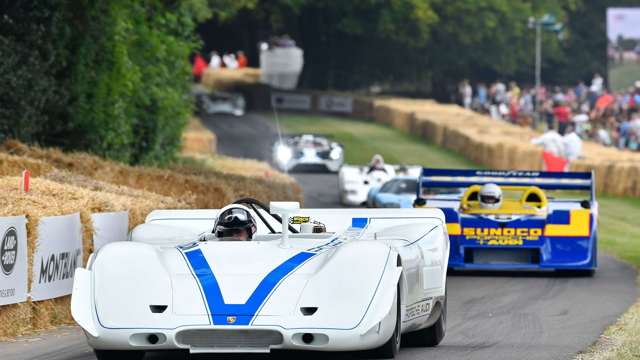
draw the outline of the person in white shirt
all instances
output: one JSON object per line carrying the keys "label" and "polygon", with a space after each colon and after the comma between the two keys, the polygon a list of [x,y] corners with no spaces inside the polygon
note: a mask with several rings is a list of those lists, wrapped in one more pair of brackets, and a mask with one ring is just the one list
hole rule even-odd
{"label": "person in white shirt", "polygon": [[542,145],[545,151],[549,152],[556,156],[561,157],[565,157],[565,150],[564,139],[556,130],[552,129],[540,136],[532,139],[531,143],[535,145]]}
{"label": "person in white shirt", "polygon": [[582,140],[575,131],[573,125],[568,125],[565,135],[563,137],[565,157],[571,162],[581,157],[582,153]]}
{"label": "person in white shirt", "polygon": [[220,68],[222,63],[222,61],[219,55],[216,51],[214,51],[211,53],[211,57],[209,63],[209,68],[216,69]]}
{"label": "person in white shirt", "polygon": [[225,54],[224,56],[223,54],[222,60],[227,68],[232,69],[237,69],[238,67],[238,63],[236,59],[235,54]]}

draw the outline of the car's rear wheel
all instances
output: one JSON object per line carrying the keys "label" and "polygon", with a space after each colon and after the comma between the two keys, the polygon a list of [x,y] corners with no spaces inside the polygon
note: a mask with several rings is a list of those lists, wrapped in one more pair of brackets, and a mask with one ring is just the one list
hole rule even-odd
{"label": "car's rear wheel", "polygon": [[405,337],[406,342],[411,346],[430,347],[437,346],[444,338],[446,331],[447,301],[446,290],[444,300],[440,305],[440,313],[436,322],[429,327],[406,334]]}
{"label": "car's rear wheel", "polygon": [[395,324],[394,331],[389,340],[385,344],[380,347],[373,350],[372,353],[372,357],[382,359],[392,359],[399,353],[401,341],[401,331],[400,296],[399,287],[396,293],[396,319]]}
{"label": "car's rear wheel", "polygon": [[95,355],[98,360],[139,360],[143,359],[145,355],[145,351],[125,350],[94,350]]}

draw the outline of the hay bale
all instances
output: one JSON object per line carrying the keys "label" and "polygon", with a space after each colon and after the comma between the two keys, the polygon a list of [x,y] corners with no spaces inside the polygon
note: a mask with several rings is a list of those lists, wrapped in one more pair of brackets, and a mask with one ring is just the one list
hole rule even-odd
{"label": "hay bale", "polygon": [[240,86],[254,85],[260,83],[260,69],[256,68],[229,69],[227,68],[211,69],[209,68],[204,71],[201,81],[202,84],[209,89],[215,91],[228,91]]}
{"label": "hay bale", "polygon": [[201,154],[211,154],[216,152],[217,140],[215,134],[205,127],[198,118],[192,117],[182,135],[182,154],[186,155]]}

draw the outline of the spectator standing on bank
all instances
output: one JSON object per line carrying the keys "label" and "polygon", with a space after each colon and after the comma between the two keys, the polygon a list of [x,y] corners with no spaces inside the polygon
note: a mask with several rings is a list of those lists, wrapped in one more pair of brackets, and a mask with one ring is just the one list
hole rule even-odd
{"label": "spectator standing on bank", "polygon": [[560,135],[565,135],[566,129],[570,122],[571,118],[571,109],[563,102],[559,102],[553,109],[553,114],[558,124],[558,131]]}
{"label": "spectator standing on bank", "polygon": [[227,54],[223,55],[222,60],[225,66],[226,67],[230,69],[237,69],[238,67],[238,63],[236,59],[235,54]]}
{"label": "spectator standing on bank", "polygon": [[472,88],[467,79],[466,79],[461,82],[459,90],[462,103],[462,104],[466,110],[471,108],[473,92],[472,94]]}
{"label": "spectator standing on bank", "polygon": [[209,64],[209,68],[213,69],[217,69],[221,67],[222,63],[222,60],[220,56],[216,51],[212,51],[211,54]]}
{"label": "spectator standing on bank", "polygon": [[484,112],[486,111],[487,107],[487,89],[484,83],[479,83],[476,88],[476,97],[477,107],[479,111]]}
{"label": "spectator standing on bank", "polygon": [[246,56],[243,51],[239,51],[238,50],[237,55],[238,68],[246,68],[248,65],[248,60]]}
{"label": "spectator standing on bank", "polygon": [[196,52],[193,63],[192,72],[192,76],[193,74],[195,82],[200,82],[201,77],[204,71],[207,66],[207,62],[205,60],[199,52]]}
{"label": "spectator standing on bank", "polygon": [[582,154],[582,140],[576,132],[572,124],[569,124],[566,129],[566,133],[563,137],[564,147],[564,151],[566,159],[570,162],[574,161],[579,158]]}
{"label": "spectator standing on bank", "polygon": [[555,128],[555,125],[553,109],[553,101],[550,99],[546,99],[543,104],[542,106],[544,117],[546,122],[547,130],[551,130]]}

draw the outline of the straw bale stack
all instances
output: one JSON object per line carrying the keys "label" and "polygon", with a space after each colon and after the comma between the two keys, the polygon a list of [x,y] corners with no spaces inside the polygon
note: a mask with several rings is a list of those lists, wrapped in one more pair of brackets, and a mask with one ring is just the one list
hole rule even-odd
{"label": "straw bale stack", "polygon": [[226,91],[234,89],[236,87],[256,84],[260,83],[260,69],[256,68],[228,69],[228,68],[211,69],[207,68],[203,74],[201,83],[211,90],[218,91]]}
{"label": "straw bale stack", "polygon": [[[3,196],[0,200],[0,216],[27,215],[28,267],[29,280],[31,284],[32,262],[35,250],[38,224],[42,217],[79,213],[83,227],[83,249],[85,262],[92,249],[92,227],[90,215],[97,212],[121,211],[129,210],[130,223],[135,224],[143,222],[145,216],[152,210],[158,208],[184,208],[184,204],[178,201],[153,195],[145,197],[141,196],[130,196],[100,191],[93,191],[82,187],[40,178],[32,178],[30,193],[24,194],[19,191],[20,177],[0,177],[0,189],[3,189]],[[0,328],[0,337],[14,336],[35,329],[43,329],[72,322],[69,310],[69,296],[56,299],[37,302],[32,302],[0,307],[0,322],[5,325]]]}
{"label": "straw bale stack", "polygon": [[211,154],[216,152],[217,143],[217,139],[214,133],[209,130],[201,123],[200,118],[192,117],[182,135],[182,154],[186,155],[203,154]]}

